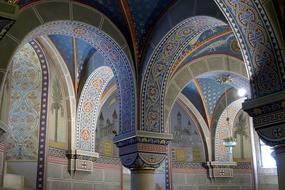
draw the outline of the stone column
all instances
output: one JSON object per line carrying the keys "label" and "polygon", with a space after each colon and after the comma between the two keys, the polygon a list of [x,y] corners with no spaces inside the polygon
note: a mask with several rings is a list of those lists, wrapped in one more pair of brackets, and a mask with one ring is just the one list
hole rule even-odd
{"label": "stone column", "polygon": [[278,178],[279,190],[281,190],[285,189],[285,182],[284,178],[285,174],[285,144],[281,145],[276,145],[278,146],[274,147],[274,151],[273,155],[276,161],[277,166]]}
{"label": "stone column", "polygon": [[119,153],[121,161],[123,165],[131,170],[131,190],[155,190],[155,184],[154,175],[155,169],[159,167],[161,163],[165,158],[167,153],[167,146],[169,142],[172,138],[172,134],[166,134],[150,132],[142,131],[136,131],[136,133],[131,135],[126,136],[120,135],[115,136],[113,141],[119,149]]}
{"label": "stone column", "polygon": [[131,189],[134,190],[155,190],[155,186],[154,175],[155,169],[132,169],[131,172]]}
{"label": "stone column", "polygon": [[277,164],[279,190],[285,190],[285,182],[283,178],[285,174],[285,147],[284,149],[285,141],[285,91],[284,91],[273,94],[252,100],[246,100],[243,104],[243,108],[253,119],[253,124],[256,131],[261,139],[269,146],[274,147],[275,151],[274,152]]}

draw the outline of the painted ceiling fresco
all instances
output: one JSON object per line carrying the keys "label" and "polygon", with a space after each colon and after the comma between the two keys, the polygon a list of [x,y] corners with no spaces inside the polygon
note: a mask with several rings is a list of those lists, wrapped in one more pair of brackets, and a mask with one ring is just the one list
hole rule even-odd
{"label": "painted ceiling fresco", "polygon": [[[215,114],[216,108],[221,100],[222,96],[225,94],[225,90],[236,89],[244,88],[250,97],[249,82],[245,79],[239,76],[231,73],[232,78],[232,82],[228,84],[221,84],[217,82],[217,77],[222,73],[218,72],[214,72],[203,75],[198,78],[189,82],[182,91],[182,94],[188,98],[204,118],[206,122],[210,123],[213,118],[219,116],[219,114]],[[228,101],[230,102],[232,94],[228,94]],[[209,118],[206,117],[209,116]]]}
{"label": "painted ceiling fresco", "polygon": [[178,70],[191,61],[200,57],[213,54],[225,54],[239,59],[242,60],[242,55],[237,41],[229,26],[217,26],[219,27],[214,27],[204,32],[199,38],[200,43],[197,44],[197,48],[186,57],[176,70]]}
{"label": "painted ceiling fresco", "polygon": [[[218,8],[214,4],[214,2],[206,2],[199,0],[192,1],[184,0],[74,0],[87,5],[95,8],[111,19],[124,35],[129,44],[129,45],[133,43],[135,47],[139,50],[142,50],[145,45],[147,38],[150,34],[155,26],[164,15],[165,12],[172,7],[176,6],[178,9],[182,7],[181,4],[186,4],[193,9],[189,9],[187,14],[195,13],[205,15],[205,12],[217,17],[223,19],[223,16],[219,12]],[[18,3],[21,9],[28,5],[39,0],[18,0]],[[198,4],[206,4],[208,6],[198,6]],[[170,19],[176,19],[175,17]],[[133,42],[131,36],[133,36]],[[183,11],[180,13],[183,14]],[[170,15],[171,18],[171,12]]]}
{"label": "painted ceiling fresco", "polygon": [[[124,34],[126,36],[130,36],[130,32],[128,24],[128,20],[132,20],[136,35],[138,39],[141,48],[145,39],[153,24],[161,15],[167,8],[176,2],[176,0],[131,0],[123,1],[124,5],[126,3],[125,7],[119,0],[75,0],[81,3],[91,6],[97,9],[110,18]],[[38,1],[39,0],[19,0],[20,9],[31,3]],[[127,38],[128,42],[132,42],[130,38]]]}
{"label": "painted ceiling fresco", "polygon": [[163,12],[166,9],[175,1],[171,0],[143,0],[145,1],[139,0],[128,0],[128,2],[133,22],[135,23],[135,27],[137,35],[139,42],[139,46],[142,47],[145,40],[149,31],[150,31],[152,26],[154,23],[159,17]]}
{"label": "painted ceiling fresco", "polygon": [[[96,51],[94,48],[87,43],[80,39],[69,36],[59,35],[50,35],[49,37],[56,47],[58,51],[59,51],[66,63],[72,77],[72,78],[74,82],[76,75],[77,77],[77,81],[80,79],[82,70],[83,70],[83,65],[89,61],[91,57]],[[77,70],[77,74],[76,72],[75,70]]]}
{"label": "painted ceiling fresco", "polygon": [[55,46],[58,51],[64,60],[67,66],[74,84],[78,87],[79,92],[80,92],[85,82],[92,72],[97,68],[102,66],[106,66],[105,62],[105,58],[93,47],[81,39],[63,35],[48,35],[49,38]]}
{"label": "painted ceiling fresco", "polygon": [[194,82],[194,80],[193,80],[189,82],[186,87],[182,90],[182,94],[186,96],[198,110],[205,120],[207,120],[206,117],[206,112],[204,107],[202,98],[197,88],[197,86]]}
{"label": "painted ceiling fresco", "polygon": [[216,81],[212,79],[202,78],[201,78],[197,80],[202,90],[203,95],[205,98],[205,100],[208,112],[209,112],[211,118],[217,102],[222,94],[224,94],[224,90],[226,89],[227,91],[230,87],[230,86],[226,84],[220,84]]}

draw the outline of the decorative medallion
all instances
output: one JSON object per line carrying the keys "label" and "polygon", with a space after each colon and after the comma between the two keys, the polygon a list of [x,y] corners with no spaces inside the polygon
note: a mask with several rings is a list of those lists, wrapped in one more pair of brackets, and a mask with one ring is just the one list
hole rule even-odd
{"label": "decorative medallion", "polygon": [[84,128],[81,132],[81,136],[84,141],[88,141],[90,139],[90,135],[91,133],[89,129],[88,128]]}
{"label": "decorative medallion", "polygon": [[84,110],[87,114],[88,113],[92,112],[93,108],[93,106],[91,102],[92,101],[86,101],[84,104]]}

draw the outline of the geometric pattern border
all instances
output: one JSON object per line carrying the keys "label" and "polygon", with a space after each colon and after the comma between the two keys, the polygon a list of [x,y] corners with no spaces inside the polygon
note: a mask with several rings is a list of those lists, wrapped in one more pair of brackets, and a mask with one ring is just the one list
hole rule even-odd
{"label": "geometric pattern border", "polygon": [[46,163],[45,165],[46,160],[47,128],[48,127],[47,122],[48,97],[49,83],[49,78],[48,63],[47,63],[45,55],[39,43],[38,43],[34,40],[33,40],[29,42],[29,43],[34,49],[37,54],[38,57],[41,65],[42,73],[42,86],[41,103],[40,122],[39,135],[38,156],[37,174],[36,185],[36,190],[40,190],[44,189],[45,169]]}
{"label": "geometric pattern border", "polygon": [[285,75],[283,59],[281,55],[279,46],[274,33],[272,27],[260,1],[258,0],[248,0],[244,1],[234,0],[214,0],[224,14],[232,28],[239,43],[244,60],[247,66],[250,77],[252,94],[253,98],[261,97],[276,92],[283,90],[285,86]]}
{"label": "geometric pattern border", "polygon": [[114,76],[111,68],[106,66],[101,66],[93,71],[85,83],[78,103],[77,113],[76,120],[76,139],[78,139],[76,143],[76,149],[95,152],[95,138],[96,134],[95,134],[97,122],[97,118],[98,118],[101,99],[104,91],[109,82]]}

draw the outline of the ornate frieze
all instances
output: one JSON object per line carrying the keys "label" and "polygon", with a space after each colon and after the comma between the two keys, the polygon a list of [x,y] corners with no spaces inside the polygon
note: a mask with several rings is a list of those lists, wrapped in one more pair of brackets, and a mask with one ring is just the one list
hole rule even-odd
{"label": "ornate frieze", "polygon": [[283,91],[268,96],[252,100],[248,100],[243,103],[243,108],[252,118],[253,116],[253,121],[254,127],[259,135],[266,144],[273,146],[280,144],[285,144],[285,92]]}

